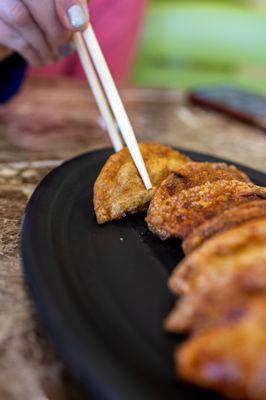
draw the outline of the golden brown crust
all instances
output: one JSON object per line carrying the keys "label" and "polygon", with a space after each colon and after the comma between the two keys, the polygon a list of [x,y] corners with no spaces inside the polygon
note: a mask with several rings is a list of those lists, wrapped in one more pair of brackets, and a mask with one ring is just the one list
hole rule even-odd
{"label": "golden brown crust", "polygon": [[211,328],[204,332],[191,338],[175,352],[175,359],[178,375],[185,380],[203,387],[218,391],[229,397],[244,400],[266,400],[266,381],[265,377],[266,365],[266,294],[259,294],[249,298],[239,298],[225,309],[221,309],[219,319]]}
{"label": "golden brown crust", "polygon": [[[164,323],[165,329],[171,332],[180,332],[197,331],[204,325],[210,324],[214,315],[218,314],[217,308],[225,305],[233,299],[251,294],[261,290],[266,290],[266,257],[265,253],[266,243],[266,217],[244,223],[237,228],[217,236],[210,240],[210,246],[204,245],[189,256],[177,267],[172,276],[169,283],[175,294],[186,293],[177,301],[175,306],[167,317]],[[199,250],[203,248],[203,253]]]}
{"label": "golden brown crust", "polygon": [[180,191],[172,190],[171,185],[169,190],[169,185],[176,179],[173,174],[166,179],[156,193],[151,202],[146,220],[151,231],[156,234],[163,240],[173,237],[185,238],[198,226],[204,222],[218,215],[227,209],[246,203],[260,199],[266,199],[266,188],[259,187],[255,185],[237,180],[227,180],[209,181],[201,185],[182,190],[182,186]]}
{"label": "golden brown crust", "polygon": [[169,197],[172,197],[179,194],[183,190],[199,186],[207,182],[213,182],[221,180],[237,180],[250,183],[250,180],[247,175],[232,165],[228,165],[224,163],[196,162],[189,162],[170,175],[162,184],[158,192],[158,199],[164,200]]}
{"label": "golden brown crust", "polygon": [[235,228],[220,234],[207,241],[198,249],[189,255],[177,266],[169,280],[169,286],[173,293],[177,294],[194,293],[198,290],[207,291],[210,289],[228,285],[238,272],[242,272],[254,266],[265,265],[266,261],[266,218],[262,218],[253,221],[249,221]]}
{"label": "golden brown crust", "polygon": [[190,160],[186,156],[163,145],[152,143],[140,144],[140,149],[142,154],[154,188],[150,191],[147,191],[144,186],[130,155],[127,147],[117,153],[112,155],[106,162],[97,179],[94,186],[94,207],[98,223],[102,224],[106,222],[124,217],[126,213],[133,213],[146,210],[150,201],[153,196],[158,185],[173,171],[179,168]]}
{"label": "golden brown crust", "polygon": [[231,285],[222,288],[222,290],[216,290],[208,292],[202,292],[197,295],[186,295],[180,298],[167,317],[164,322],[164,328],[168,331],[174,333],[192,333],[197,335],[220,325],[230,324],[242,316],[242,304],[246,304],[253,297],[261,294],[265,294],[265,277],[264,279],[264,288],[261,284],[250,287],[247,286],[240,280],[239,284]]}
{"label": "golden brown crust", "polygon": [[150,206],[147,219],[150,229],[164,239],[172,236],[183,238],[190,234],[183,246],[187,256],[174,271],[169,281],[169,287],[174,294],[183,295],[164,322],[165,329],[174,333],[193,332],[192,337],[175,351],[175,360],[178,376],[190,382],[219,392],[230,397],[243,400],[266,400],[266,381],[265,377],[266,365],[266,190],[247,182],[244,177],[234,175],[235,171],[228,170],[224,167],[205,165],[197,166],[197,163],[190,163],[181,168],[181,173],[173,174],[165,180],[155,195]]}
{"label": "golden brown crust", "polygon": [[213,236],[219,233],[224,232],[240,224],[249,220],[260,218],[266,216],[266,200],[259,200],[261,201],[256,201],[246,204],[246,203],[234,208],[225,211],[221,214],[216,217],[206,221],[195,229],[193,231],[184,241],[182,245],[185,254],[187,255],[197,248]]}

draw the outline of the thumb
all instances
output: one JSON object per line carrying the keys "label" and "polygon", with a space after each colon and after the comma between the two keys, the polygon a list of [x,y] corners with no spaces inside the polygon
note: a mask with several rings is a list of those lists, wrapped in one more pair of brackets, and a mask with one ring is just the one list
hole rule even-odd
{"label": "thumb", "polygon": [[89,21],[88,6],[86,0],[55,0],[56,11],[61,22],[66,29],[74,31],[83,30],[87,25]]}

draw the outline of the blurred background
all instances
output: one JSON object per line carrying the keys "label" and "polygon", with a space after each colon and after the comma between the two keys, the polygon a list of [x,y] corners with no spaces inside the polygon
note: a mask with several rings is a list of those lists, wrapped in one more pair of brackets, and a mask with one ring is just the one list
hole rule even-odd
{"label": "blurred background", "polygon": [[136,85],[159,87],[171,87],[192,88],[207,84],[233,84],[239,87],[251,89],[261,93],[266,93],[266,0],[216,0],[210,1],[151,0],[150,6],[136,64],[133,73],[133,81]]}

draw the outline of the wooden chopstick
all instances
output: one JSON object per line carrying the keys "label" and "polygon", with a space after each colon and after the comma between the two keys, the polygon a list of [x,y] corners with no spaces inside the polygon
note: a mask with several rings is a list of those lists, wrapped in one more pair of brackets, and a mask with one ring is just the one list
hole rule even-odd
{"label": "wooden chopstick", "polygon": [[110,109],[106,99],[102,88],[89,55],[81,33],[77,31],[74,35],[74,40],[78,54],[86,76],[90,85],[92,91],[101,114],[104,120],[113,146],[116,152],[123,148],[123,144],[113,116]]}
{"label": "wooden chopstick", "polygon": [[127,146],[140,175],[147,190],[151,190],[152,186],[145,164],[136,139],[133,129],[126,112],[119,94],[111,74],[91,25],[90,23],[88,27],[82,34],[83,38],[100,80],[104,91],[117,123],[123,138]]}

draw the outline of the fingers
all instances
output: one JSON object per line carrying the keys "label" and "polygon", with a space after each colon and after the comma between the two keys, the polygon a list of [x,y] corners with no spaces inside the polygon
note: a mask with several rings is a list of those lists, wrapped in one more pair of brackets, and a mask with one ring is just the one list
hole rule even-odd
{"label": "fingers", "polygon": [[74,31],[81,30],[85,28],[89,21],[87,1],[85,0],[55,0],[55,4],[58,16],[61,22],[65,28]]}
{"label": "fingers", "polygon": [[45,35],[47,41],[55,52],[63,45],[68,42],[71,38],[73,31],[83,29],[86,25],[88,21],[88,9],[86,0],[44,0],[40,1],[32,0],[23,0],[23,2],[30,12],[37,24]]}
{"label": "fingers", "polygon": [[39,55],[29,44],[20,34],[20,33],[4,22],[5,21],[0,20],[0,40],[1,44],[17,52],[29,63],[35,66],[40,66],[43,62]]}
{"label": "fingers", "polygon": [[0,2],[0,15],[2,20],[20,34],[26,42],[28,42],[42,60],[42,63],[50,62],[53,60],[54,56],[53,52],[39,28],[32,17],[29,11],[25,6],[20,0],[9,0]]}
{"label": "fingers", "polygon": [[0,43],[4,44],[17,51],[32,63],[40,65],[58,60],[62,55],[66,55],[65,44],[69,42],[74,31],[84,29],[88,22],[88,13],[86,0],[8,0],[0,1],[0,17],[2,29],[5,32],[0,31]]}
{"label": "fingers", "polygon": [[58,54],[59,47],[66,43],[70,40],[71,36],[71,32],[63,26],[61,21],[58,16],[55,4],[55,0],[21,0],[26,7],[30,13],[32,17],[47,41],[55,54]]}

